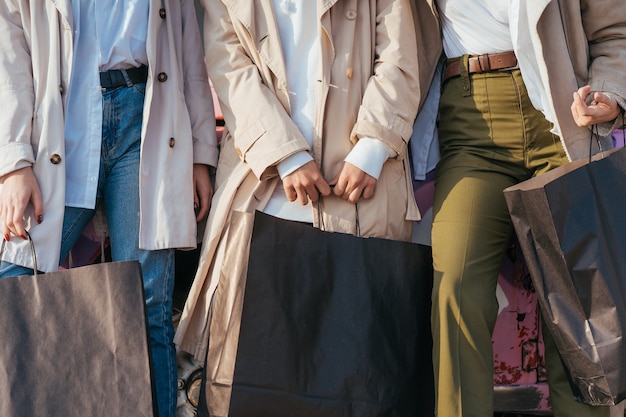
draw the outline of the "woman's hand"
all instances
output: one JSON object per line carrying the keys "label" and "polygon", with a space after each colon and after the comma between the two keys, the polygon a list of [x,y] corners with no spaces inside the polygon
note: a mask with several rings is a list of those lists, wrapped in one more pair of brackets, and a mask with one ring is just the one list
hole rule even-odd
{"label": "woman's hand", "polygon": [[352,164],[344,162],[342,169],[331,182],[334,187],[334,194],[345,199],[354,204],[361,198],[368,199],[373,197],[377,181],[376,179]]}
{"label": "woman's hand", "polygon": [[573,94],[573,102],[571,108],[572,114],[577,125],[583,127],[588,127],[594,124],[609,122],[615,119],[620,114],[621,109],[615,99],[609,95],[602,92],[595,92],[591,104],[587,105],[586,100],[591,91],[591,87],[587,85],[581,88]]}
{"label": "woman's hand", "polygon": [[12,235],[26,239],[26,232],[24,222],[24,214],[29,203],[33,204],[35,218],[39,224],[43,221],[43,202],[41,192],[38,183],[31,167],[26,167],[7,174],[1,178],[2,186],[0,193],[0,219],[2,226],[2,232],[5,240],[9,241]]}
{"label": "woman's hand", "polygon": [[298,200],[303,205],[309,204],[309,199],[314,203],[318,201],[320,197],[329,195],[331,190],[329,184],[325,181],[319,168],[314,161],[310,161],[283,178],[283,186],[287,200],[291,202]]}
{"label": "woman's hand", "polygon": [[210,209],[212,196],[213,196],[213,188],[211,184],[209,170],[208,166],[203,164],[193,164],[193,171],[194,201],[194,210],[196,214],[196,221],[199,222],[207,217]]}

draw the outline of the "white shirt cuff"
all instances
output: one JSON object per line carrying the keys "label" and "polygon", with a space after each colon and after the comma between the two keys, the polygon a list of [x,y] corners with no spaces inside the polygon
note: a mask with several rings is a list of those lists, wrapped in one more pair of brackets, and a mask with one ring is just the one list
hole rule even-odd
{"label": "white shirt cuff", "polygon": [[313,158],[308,152],[304,151],[300,151],[286,158],[277,164],[277,169],[279,173],[281,179],[290,174],[302,166],[309,162],[313,160]]}
{"label": "white shirt cuff", "polygon": [[352,150],[344,160],[355,166],[378,180],[383,166],[387,159],[397,156],[395,151],[379,139],[367,137],[361,137]]}

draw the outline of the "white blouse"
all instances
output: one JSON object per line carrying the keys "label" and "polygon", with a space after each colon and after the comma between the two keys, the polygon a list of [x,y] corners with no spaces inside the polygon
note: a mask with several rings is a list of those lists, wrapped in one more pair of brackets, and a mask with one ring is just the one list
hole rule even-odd
{"label": "white blouse", "polygon": [[513,43],[509,23],[509,0],[437,0],[442,28],[444,50],[448,59],[466,54],[479,54],[504,52],[513,50]]}

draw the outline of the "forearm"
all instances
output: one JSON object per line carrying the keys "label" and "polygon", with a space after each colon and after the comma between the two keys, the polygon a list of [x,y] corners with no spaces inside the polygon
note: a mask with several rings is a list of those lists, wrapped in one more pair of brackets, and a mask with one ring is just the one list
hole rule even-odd
{"label": "forearm", "polygon": [[211,94],[206,67],[204,61],[204,52],[198,27],[194,3],[190,0],[183,0],[181,4],[182,16],[183,46],[182,62],[184,82],[184,93],[191,124],[194,152],[194,163],[217,166],[218,152],[215,125],[214,106]]}
{"label": "forearm", "polygon": [[222,2],[205,0],[205,36],[206,58],[209,75],[219,98],[226,125],[233,138],[235,150],[240,159],[248,164],[257,177],[261,178],[269,167],[274,168],[280,161],[300,151],[309,151],[309,145],[285,109],[285,105],[268,85],[271,81],[263,78],[262,71],[252,57],[256,52],[247,49],[247,42],[242,24],[229,14]]}
{"label": "forearm", "polygon": [[377,18],[375,55],[374,70],[363,96],[362,103],[355,126],[350,137],[355,143],[359,137],[373,137],[382,141],[398,154],[402,154],[411,135],[413,126],[419,103],[419,87],[416,39],[409,1],[395,1],[387,0],[378,2],[379,9]]}
{"label": "forearm", "polygon": [[7,1],[0,8],[0,102],[2,106],[0,113],[0,177],[24,167],[31,166],[34,162],[34,153],[31,142],[33,119],[36,117],[34,113],[34,93],[31,57],[30,50],[22,25],[22,18],[20,6]]}

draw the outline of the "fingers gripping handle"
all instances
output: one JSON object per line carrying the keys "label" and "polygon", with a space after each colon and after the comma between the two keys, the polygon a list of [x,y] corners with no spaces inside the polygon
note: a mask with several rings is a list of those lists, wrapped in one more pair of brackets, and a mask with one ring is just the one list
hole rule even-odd
{"label": "fingers gripping handle", "polygon": [[[26,230],[26,235],[30,245],[32,257],[34,275],[36,276],[38,272],[37,262],[35,249],[33,240],[31,238],[30,234]],[[0,246],[0,258],[1,258],[4,252],[6,243],[7,242],[4,238]]]}

